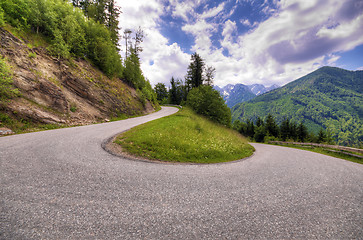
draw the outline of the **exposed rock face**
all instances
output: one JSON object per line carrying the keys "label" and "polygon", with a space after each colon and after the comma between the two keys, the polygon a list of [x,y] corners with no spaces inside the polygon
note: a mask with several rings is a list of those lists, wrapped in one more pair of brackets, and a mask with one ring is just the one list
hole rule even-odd
{"label": "exposed rock face", "polygon": [[11,100],[3,110],[10,114],[19,118],[31,120],[35,122],[52,123],[85,124],[103,120],[121,114],[133,115],[146,113],[155,111],[148,101],[144,107],[135,90],[118,79],[111,80],[105,76],[98,70],[93,67],[85,60],[76,60],[70,61],[57,59],[48,54],[46,49],[42,48],[29,48],[26,43],[17,38],[7,31],[0,27],[0,54],[7,59],[7,62],[11,65],[14,76],[14,85],[20,90],[22,97]]}

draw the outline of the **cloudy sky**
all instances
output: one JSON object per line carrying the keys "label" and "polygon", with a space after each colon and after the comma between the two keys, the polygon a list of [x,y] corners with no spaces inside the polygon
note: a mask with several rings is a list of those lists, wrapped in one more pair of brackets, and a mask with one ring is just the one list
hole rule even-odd
{"label": "cloudy sky", "polygon": [[[141,67],[144,74],[154,86],[158,82],[169,84],[171,76],[184,79],[191,54],[195,52],[199,53],[205,61],[206,65],[216,67],[215,85],[222,86],[239,83],[247,84],[260,83],[268,86],[274,84],[283,85],[323,66],[335,66],[351,70],[363,69],[363,0],[228,0],[224,1],[218,0],[117,0],[122,12],[120,19],[121,30],[142,28],[146,35],[142,45],[144,50],[141,54]],[[125,44],[122,40],[121,45],[124,50]]]}

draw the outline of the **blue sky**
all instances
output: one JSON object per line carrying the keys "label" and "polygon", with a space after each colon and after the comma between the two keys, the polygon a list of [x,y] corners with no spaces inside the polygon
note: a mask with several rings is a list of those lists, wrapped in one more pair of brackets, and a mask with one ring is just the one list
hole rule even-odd
{"label": "blue sky", "polygon": [[[153,85],[160,82],[168,84],[172,76],[183,79],[190,60],[190,54],[196,52],[200,54],[208,66],[216,67],[215,84],[219,86],[238,83],[249,84],[260,83],[268,86],[274,84],[283,85],[323,66],[336,66],[351,70],[363,69],[363,0],[229,0],[225,1],[207,0],[118,0],[118,4],[121,8],[120,26],[124,29],[136,29],[140,26],[146,34],[143,44],[144,50],[141,54],[141,67],[145,75]],[[121,39],[121,45],[124,49],[124,43]]]}

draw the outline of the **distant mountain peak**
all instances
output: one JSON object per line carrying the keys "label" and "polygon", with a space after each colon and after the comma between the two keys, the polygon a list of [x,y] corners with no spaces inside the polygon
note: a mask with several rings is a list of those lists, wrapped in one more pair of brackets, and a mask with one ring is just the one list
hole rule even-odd
{"label": "distant mountain peak", "polygon": [[275,84],[269,87],[265,87],[264,85],[260,84],[245,85],[241,83],[236,83],[238,84],[227,84],[227,85],[223,87],[216,86],[213,88],[220,92],[221,95],[224,99],[225,100],[228,107],[232,108],[235,104],[250,100],[254,98],[259,95],[263,94],[274,89],[278,88],[279,86]]}

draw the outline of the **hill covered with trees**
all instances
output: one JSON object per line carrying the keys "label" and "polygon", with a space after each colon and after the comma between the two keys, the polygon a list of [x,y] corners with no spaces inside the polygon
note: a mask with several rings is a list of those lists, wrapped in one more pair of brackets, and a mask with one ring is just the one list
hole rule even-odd
{"label": "hill covered with trees", "polygon": [[[119,43],[120,38],[118,17],[121,11],[114,0],[77,0],[72,1],[56,0],[2,0],[0,4],[0,35],[1,39],[0,52],[0,67],[7,70],[2,71],[0,78],[1,84],[1,126],[8,126],[12,122],[33,122],[79,124],[98,121],[128,115],[138,115],[159,107],[155,94],[148,80],[144,77],[140,68],[139,55],[143,38],[143,33],[140,29],[133,32],[128,30],[127,34],[128,39],[127,57],[123,59],[119,52],[120,48]],[[12,94],[2,94],[6,92]]]}
{"label": "hill covered with trees", "polygon": [[316,134],[323,128],[331,133],[337,144],[344,145],[362,146],[363,138],[363,71],[349,71],[342,69],[331,67],[324,67],[315,71],[280,88],[259,96],[250,101],[239,104],[232,108],[232,119],[246,122],[247,120],[256,122],[258,117],[264,118],[271,114],[279,125],[286,119],[298,123],[302,122],[308,129]]}

